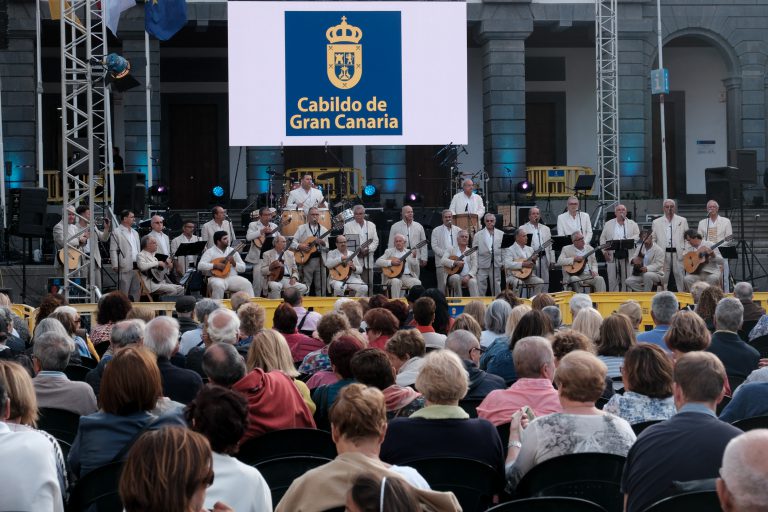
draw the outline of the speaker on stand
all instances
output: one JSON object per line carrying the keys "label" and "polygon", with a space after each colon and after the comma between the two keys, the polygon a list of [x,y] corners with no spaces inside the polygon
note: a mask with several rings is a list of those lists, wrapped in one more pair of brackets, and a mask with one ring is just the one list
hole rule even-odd
{"label": "speaker on stand", "polygon": [[31,245],[31,238],[42,238],[45,234],[45,221],[47,206],[48,191],[44,188],[23,187],[10,189],[9,209],[10,213],[7,232],[12,235],[22,237],[22,303],[26,303],[26,265],[27,245]]}

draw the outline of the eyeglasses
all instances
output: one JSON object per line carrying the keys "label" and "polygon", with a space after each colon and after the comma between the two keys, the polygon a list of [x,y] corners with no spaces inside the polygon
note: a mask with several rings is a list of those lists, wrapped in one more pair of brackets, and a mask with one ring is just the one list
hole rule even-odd
{"label": "eyeglasses", "polygon": [[578,238],[573,240],[575,242],[582,241],[584,240],[583,236],[582,238]]}
{"label": "eyeglasses", "polygon": [[469,350],[469,353],[471,356],[472,352],[477,351],[481,353],[483,352],[483,348],[481,346],[478,346],[474,347]]}

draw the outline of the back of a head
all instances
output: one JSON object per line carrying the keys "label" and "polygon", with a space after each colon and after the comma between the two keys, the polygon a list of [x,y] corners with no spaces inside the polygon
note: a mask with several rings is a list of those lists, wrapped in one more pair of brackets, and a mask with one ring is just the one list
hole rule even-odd
{"label": "back of a head", "polygon": [[521,304],[516,306],[515,306],[507,317],[504,333],[504,335],[511,339],[518,324],[522,317],[533,309],[529,305],[525,304]]}
{"label": "back of a head", "polygon": [[669,349],[675,351],[684,353],[701,350],[706,350],[711,343],[711,334],[702,318],[694,312],[685,310],[681,310],[673,315],[669,328],[664,337],[664,341]]}
{"label": "back of a head", "polygon": [[[768,488],[765,484],[768,479],[768,429],[754,429],[732,439],[725,448],[720,475],[727,488],[731,504],[735,508],[727,509],[741,512],[757,512],[764,511],[768,498]],[[723,499],[721,495],[721,504]]]}
{"label": "back of a head", "polygon": [[442,405],[454,405],[465,396],[468,390],[468,379],[467,372],[458,356],[450,350],[437,350],[427,354],[415,382],[416,389],[423,394],[426,400],[433,404]]}
{"label": "back of a head", "polygon": [[191,429],[204,435],[209,441],[214,452],[228,454],[236,453],[239,442],[247,428],[248,422],[247,418],[248,410],[247,401],[243,395],[221,386],[208,384],[203,387],[192,402],[185,408],[185,418]]}
{"label": "back of a head", "polygon": [[599,337],[600,330],[603,320],[602,315],[595,309],[590,307],[580,310],[573,321],[572,328],[577,331],[582,333],[595,343]]}
{"label": "back of a head", "polygon": [[529,336],[518,340],[513,350],[513,359],[516,373],[518,378],[542,378],[541,370],[544,366],[554,369],[554,356],[551,343],[548,339],[540,336]]}
{"label": "back of a head", "polygon": [[354,337],[343,335],[333,341],[330,345],[328,351],[328,355],[335,371],[344,379],[352,378],[353,376],[350,364],[352,357],[358,352],[364,348],[364,344]]}
{"label": "back of a head", "polygon": [[338,307],[338,311],[347,317],[351,327],[354,329],[359,329],[363,318],[363,309],[358,300],[351,300],[342,301]]}
{"label": "back of a head", "polygon": [[[253,336],[264,328],[266,316],[266,311],[263,306],[252,302],[248,302],[240,306],[235,316],[238,320],[238,328],[244,335]],[[219,325],[227,325],[226,329],[232,329],[234,325],[223,321]],[[231,336],[231,332],[222,332],[221,335],[227,337]],[[286,304],[280,304],[284,308],[294,309]],[[217,341],[225,341],[223,338]]]}
{"label": "back of a head", "polygon": [[464,308],[464,313],[472,316],[478,323],[480,325],[481,331],[485,329],[485,320],[486,308],[485,304],[481,301],[477,300],[472,300],[467,303]]}
{"label": "back of a head", "polygon": [[752,300],[753,296],[753,289],[752,285],[748,282],[738,282],[734,287],[733,291],[734,297],[740,300]]}
{"label": "back of a head", "polygon": [[350,362],[351,371],[355,379],[362,384],[383,390],[395,383],[395,379],[393,369],[391,363],[384,352],[378,349],[372,348],[365,348],[354,354]]}
{"label": "back of a head", "polygon": [[593,342],[583,334],[572,329],[565,329],[555,333],[552,343],[552,347],[555,358],[559,361],[567,354],[575,350],[580,350],[595,354],[596,350]]}
{"label": "back of a head", "polygon": [[406,295],[406,301],[410,304],[414,303],[417,300],[425,294],[423,293],[427,290],[422,286],[418,285],[410,288],[409,289]]}
{"label": "back of a head", "polygon": [[694,402],[709,403],[717,401],[723,392],[724,386],[727,379],[725,368],[717,356],[709,352],[697,351],[688,353],[677,359],[674,369],[674,381],[680,390],[686,402]]}
{"label": "back of a head", "polygon": [[193,495],[201,488],[209,486],[213,481],[212,457],[210,444],[203,435],[183,427],[167,427],[144,432],[130,449],[120,477],[119,489],[120,497],[126,512],[145,512],[190,511]]}
{"label": "back of a head", "polygon": [[623,374],[627,384],[628,390],[652,398],[664,399],[672,396],[673,368],[672,360],[664,350],[658,345],[649,343],[640,343],[630,348],[625,355],[623,365]]}
{"label": "back of a head", "polygon": [[387,309],[383,308],[373,308],[366,313],[364,317],[366,328],[380,333],[384,335],[390,336],[398,330],[399,325],[399,321],[393,313]]}
{"label": "back of a head", "polygon": [[633,300],[629,300],[620,305],[617,309],[617,313],[625,314],[630,320],[634,329],[638,329],[642,322],[643,316],[642,309],[639,303]]}
{"label": "back of a head", "polygon": [[531,301],[531,305],[534,310],[543,310],[543,308],[557,305],[554,299],[551,294],[545,293],[539,293],[533,297]]}
{"label": "back of a head", "polygon": [[171,317],[165,316],[160,316],[155,318],[146,325],[144,336],[144,346],[153,352],[159,357],[170,358],[174,353],[179,341],[179,325],[177,320]]}
{"label": "back of a head", "polygon": [[482,334],[482,329],[474,317],[466,313],[462,313],[456,317],[455,316],[454,322],[451,327],[451,331],[448,333],[458,330],[463,330],[468,331],[474,335],[479,340]]}
{"label": "back of a head", "polygon": [[[72,315],[68,312],[67,312],[58,308],[49,315],[48,319],[54,320],[58,320],[70,336],[74,335],[77,326]],[[5,332],[4,326],[12,327],[12,320],[6,308],[0,307],[0,332]]]}
{"label": "back of a head", "polygon": [[417,324],[423,326],[430,326],[434,319],[436,306],[434,300],[428,297],[421,297],[414,302],[413,307],[413,317]]}
{"label": "back of a head", "polygon": [[[237,314],[228,309],[221,308],[210,313],[206,322],[206,332],[211,343],[224,343],[235,344],[239,337],[240,321]],[[244,304],[241,308],[241,310],[247,306]]]}
{"label": "back of a head", "polygon": [[33,353],[40,366],[41,370],[48,371],[56,371],[63,372],[69,363],[70,357],[74,349],[74,344],[70,338],[53,332],[48,332],[36,338],[33,347]]}
{"label": "back of a head", "polygon": [[593,403],[603,394],[607,372],[607,366],[594,355],[584,351],[576,350],[565,355],[561,360],[555,374],[554,382],[563,398],[578,402]]}
{"label": "back of a head", "polygon": [[592,307],[592,302],[591,298],[588,294],[578,293],[570,298],[569,305],[570,309],[573,317],[575,318],[579,311],[583,310],[581,309]]}
{"label": "back of a head", "polygon": [[360,384],[353,383],[343,388],[339,393],[329,412],[329,418],[333,428],[337,430],[338,434],[352,441],[370,438],[377,438],[382,434],[387,422],[385,401],[383,393],[378,389]]}
{"label": "back of a head", "polygon": [[276,370],[281,371],[293,378],[297,377],[299,374],[294,365],[289,346],[282,334],[276,330],[270,329],[265,329],[254,335],[253,339],[248,349],[246,365],[249,371],[257,367],[267,372]]}
{"label": "back of a head", "polygon": [[476,347],[479,341],[475,335],[469,331],[461,329],[456,329],[449,333],[445,341],[445,348],[455,353],[459,358],[468,360],[471,359],[470,351]]}
{"label": "back of a head", "polygon": [[553,330],[553,331],[559,329],[562,324],[562,314],[560,308],[555,305],[550,306],[546,306],[541,309],[542,313],[543,313],[548,317]]}
{"label": "back of a head", "polygon": [[523,338],[533,336],[545,336],[552,333],[552,328],[548,318],[544,313],[539,310],[531,310],[524,315],[517,324],[510,340],[510,350],[514,349],[516,342]]}
{"label": "back of a head", "polygon": [[296,330],[298,322],[298,316],[293,307],[287,303],[281,303],[275,310],[273,317],[273,328],[279,332],[285,334],[293,334]]}
{"label": "back of a head", "polygon": [[710,286],[707,282],[703,281],[698,281],[693,283],[689,291],[691,295],[695,305],[698,303],[704,290]]}
{"label": "back of a head", "polygon": [[507,301],[498,299],[491,302],[491,304],[486,308],[484,320],[485,326],[485,330],[500,334],[505,332],[507,318],[512,311],[512,307]]}
{"label": "back of a head", "polygon": [[331,343],[335,334],[340,331],[351,328],[349,322],[343,314],[330,312],[332,313],[325,313],[318,322],[317,327],[317,332],[321,340],[327,345]]}
{"label": "back of a head", "polygon": [[283,296],[284,302],[294,307],[299,306],[302,302],[302,296],[300,292],[294,288],[289,288],[283,292]]}
{"label": "back of a head", "polygon": [[421,508],[412,488],[409,484],[398,478],[388,477],[380,478],[371,473],[360,475],[355,479],[349,492],[349,499],[356,505],[358,512],[381,512],[385,510],[389,512],[410,512]]}
{"label": "back of a head", "polygon": [[134,306],[129,313],[126,315],[126,319],[138,319],[148,323],[153,320],[156,316],[155,311],[147,307],[139,306]]}
{"label": "back of a head", "polygon": [[134,319],[132,320],[125,320],[118,322],[112,326],[110,333],[110,342],[114,350],[120,348],[133,344],[143,344],[144,336],[146,325],[142,320]]}
{"label": "back of a head", "polygon": [[98,303],[97,316],[97,323],[102,325],[119,321],[125,319],[129,311],[132,309],[133,305],[128,296],[124,293],[120,291],[113,291],[102,296]]}
{"label": "back of a head", "polygon": [[713,321],[717,304],[724,296],[722,289],[718,286],[708,286],[701,294],[698,302],[697,302],[695,311],[706,321]]}
{"label": "back of a head", "polygon": [[410,312],[407,303],[401,300],[389,300],[382,308],[392,313],[397,320],[396,324],[397,328],[404,328]]}
{"label": "back of a head", "polygon": [[244,291],[239,291],[231,295],[230,301],[230,306],[233,311],[238,312],[241,307],[245,304],[249,302],[251,297],[249,293]]}
{"label": "back of a head", "polygon": [[105,368],[100,386],[99,401],[100,408],[107,413],[121,416],[125,416],[135,413],[154,409],[157,401],[162,395],[162,382],[159,370],[154,355],[143,347],[131,345],[116,352]]}
{"label": "back of a head", "polygon": [[408,329],[399,331],[389,338],[385,346],[385,351],[393,354],[402,360],[415,357],[423,357],[426,352],[426,346],[423,335],[417,329]]}
{"label": "back of a head", "polygon": [[14,423],[35,427],[38,417],[38,406],[34,387],[28,371],[21,365],[15,362],[4,360],[0,360],[0,384],[5,388],[7,395],[10,400],[10,413],[9,420]]}
{"label": "back of a head", "polygon": [[216,343],[208,347],[203,355],[202,368],[205,375],[209,378],[210,382],[226,387],[230,387],[243,378],[246,374],[246,364],[242,357],[234,346],[228,343]]}
{"label": "back of a head", "polygon": [[[35,327],[33,339],[35,339],[45,333],[52,332],[63,336],[70,337],[67,331],[60,321],[54,318],[49,317],[40,321]],[[0,320],[0,332],[2,332],[2,325],[4,325],[2,320]]]}
{"label": "back of a head", "polygon": [[614,313],[603,320],[600,328],[600,332],[597,344],[598,355],[609,356],[622,357],[630,347],[636,344],[636,335],[630,319],[627,316],[620,313]]}
{"label": "back of a head", "polygon": [[222,307],[216,300],[206,298],[197,302],[195,306],[195,317],[198,322],[202,322],[211,312]]}
{"label": "back of a head", "polygon": [[718,330],[722,330],[736,332],[740,329],[743,321],[744,307],[737,298],[727,297],[720,300],[715,309],[715,325]]}

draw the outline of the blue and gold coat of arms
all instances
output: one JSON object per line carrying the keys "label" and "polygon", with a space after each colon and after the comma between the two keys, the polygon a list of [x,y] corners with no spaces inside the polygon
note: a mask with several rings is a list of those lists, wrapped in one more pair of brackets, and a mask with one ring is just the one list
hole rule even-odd
{"label": "blue and gold coat of arms", "polygon": [[340,24],[329,28],[326,32],[326,36],[330,44],[327,45],[327,75],[331,84],[340,89],[351,89],[359,82],[362,76],[362,45],[358,43],[362,37],[362,31],[357,27],[348,24],[344,15]]}

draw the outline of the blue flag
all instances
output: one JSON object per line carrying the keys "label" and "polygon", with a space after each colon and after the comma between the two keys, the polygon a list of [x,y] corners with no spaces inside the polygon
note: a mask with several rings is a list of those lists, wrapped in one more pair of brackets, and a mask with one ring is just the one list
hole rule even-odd
{"label": "blue flag", "polygon": [[169,39],[185,25],[187,21],[187,13],[186,0],[146,0],[145,5],[145,30],[158,39],[164,41]]}

